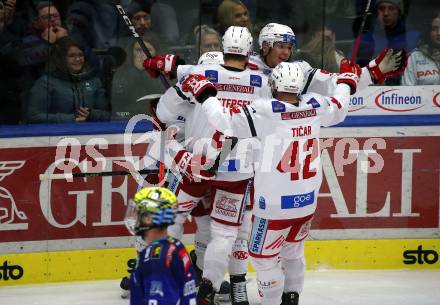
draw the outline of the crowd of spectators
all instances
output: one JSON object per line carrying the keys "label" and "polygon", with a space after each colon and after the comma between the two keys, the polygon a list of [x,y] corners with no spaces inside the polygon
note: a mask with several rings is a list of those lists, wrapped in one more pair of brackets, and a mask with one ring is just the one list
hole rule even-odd
{"label": "crowd of spectators", "polygon": [[[367,0],[306,1],[220,0],[185,1],[171,0],[82,0],[76,1],[0,0],[0,52],[1,82],[0,89],[1,109],[0,124],[81,122],[87,121],[126,120],[136,114],[145,112],[146,105],[135,101],[146,95],[160,93],[164,90],[158,80],[151,78],[141,67],[145,56],[139,44],[135,41],[115,8],[115,4],[121,4],[152,55],[173,52],[191,64],[196,63],[199,56],[208,51],[221,51],[221,36],[230,25],[246,26],[254,37],[254,50],[258,51],[257,40],[259,31],[267,22],[277,22],[292,26],[297,36],[297,45],[293,52],[292,60],[300,59],[308,61],[311,65],[332,72],[337,72],[341,59],[352,55],[353,45],[366,4]],[[361,45],[356,62],[364,66],[383,49],[388,47],[398,51],[404,49],[410,54],[407,69],[403,76],[389,81],[387,85],[427,85],[440,84],[440,4],[434,1],[390,0],[373,0],[369,12],[366,25],[361,34]],[[428,12],[432,15],[419,21],[420,10]],[[416,27],[411,25],[411,14],[418,17]]]}

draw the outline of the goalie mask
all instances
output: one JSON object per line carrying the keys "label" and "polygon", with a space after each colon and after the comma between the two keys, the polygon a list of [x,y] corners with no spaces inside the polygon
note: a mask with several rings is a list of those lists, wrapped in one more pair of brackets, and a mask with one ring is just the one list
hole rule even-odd
{"label": "goalie mask", "polygon": [[282,62],[276,66],[273,70],[271,75],[269,79],[269,84],[273,92],[283,92],[295,94],[299,95],[302,90],[304,83],[304,74],[299,64],[295,63]]}
{"label": "goalie mask", "polygon": [[223,52],[225,54],[233,54],[240,55],[248,57],[250,55],[252,48],[252,44],[253,40],[250,31],[245,27],[234,26],[230,26],[226,31],[222,38]]}
{"label": "goalie mask", "polygon": [[133,199],[129,201],[129,204],[126,211],[124,222],[127,228],[132,235],[138,235],[143,236],[145,232],[153,228],[159,228],[163,229],[173,224],[176,215],[177,203],[177,199],[174,193],[167,189],[162,187],[151,187],[142,189],[136,193]]}
{"label": "goalie mask", "polygon": [[260,31],[259,38],[259,45],[261,50],[263,47],[263,43],[266,43],[271,49],[275,43],[280,42],[284,43],[288,43],[295,47],[296,43],[296,38],[294,33],[292,29],[288,26],[276,23],[270,23],[263,27],[264,28]]}

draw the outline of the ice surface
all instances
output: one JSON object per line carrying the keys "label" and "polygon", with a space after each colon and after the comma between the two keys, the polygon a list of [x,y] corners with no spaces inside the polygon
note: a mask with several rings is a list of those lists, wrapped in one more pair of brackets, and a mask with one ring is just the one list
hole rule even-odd
{"label": "ice surface", "polygon": [[[307,271],[306,275],[304,291],[300,298],[300,305],[440,305],[440,270],[430,271],[397,271],[393,270],[379,271],[350,271],[339,270],[335,271]],[[119,280],[111,281],[82,282],[0,287],[0,305],[126,305],[130,302],[120,298]],[[252,305],[260,304],[256,286],[255,274],[249,274],[248,288],[250,301]]]}

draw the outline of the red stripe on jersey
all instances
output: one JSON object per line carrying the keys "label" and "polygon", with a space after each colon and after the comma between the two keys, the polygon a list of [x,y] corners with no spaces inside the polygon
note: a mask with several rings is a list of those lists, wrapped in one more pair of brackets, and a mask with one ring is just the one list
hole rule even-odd
{"label": "red stripe on jersey", "polygon": [[342,107],[341,103],[336,99],[333,97],[331,97],[331,102],[335,104],[338,108],[339,109],[343,108]]}
{"label": "red stripe on jersey", "polygon": [[168,249],[166,257],[166,261],[165,263],[167,268],[171,268],[170,267],[172,260],[172,255],[174,251],[176,248],[177,247],[173,244],[172,243]]}
{"label": "red stripe on jersey", "polygon": [[184,267],[184,272],[187,273],[189,269],[190,265],[191,264],[190,259],[185,249],[183,248],[179,251],[178,255],[181,257]]}
{"label": "red stripe on jersey", "polygon": [[284,241],[284,236],[281,236],[274,241],[274,242],[269,245],[264,248],[266,249],[275,249],[281,246],[281,245]]}
{"label": "red stripe on jersey", "polygon": [[252,63],[248,63],[248,66],[247,67],[251,70],[259,70],[259,69],[258,65]]}

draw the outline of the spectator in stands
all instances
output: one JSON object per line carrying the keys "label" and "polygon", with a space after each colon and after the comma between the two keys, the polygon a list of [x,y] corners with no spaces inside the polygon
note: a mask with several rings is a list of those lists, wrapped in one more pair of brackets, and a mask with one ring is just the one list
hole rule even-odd
{"label": "spectator in stands", "polygon": [[67,37],[57,41],[52,50],[47,73],[37,80],[31,90],[29,100],[27,117],[27,121],[31,123],[56,123],[98,121],[108,120],[110,117],[109,104],[105,97],[105,93],[100,80],[96,77],[94,77],[88,66],[83,47],[71,39]]}
{"label": "spectator in stands", "polygon": [[218,51],[222,52],[222,46],[220,34],[212,28],[206,25],[197,26],[194,30],[195,40],[196,41],[195,46],[198,55],[196,61],[200,56],[206,52],[213,51]]}
{"label": "spectator in stands", "polygon": [[18,64],[14,58],[14,52],[16,52],[14,42],[16,37],[9,32],[6,28],[6,8],[0,1],[0,65],[1,69],[0,78],[0,124],[16,124],[19,122],[21,115],[21,111],[20,92],[22,91],[20,79],[21,73]]}
{"label": "spectator in stands", "polygon": [[314,67],[318,67],[329,72],[338,73],[341,60],[345,57],[342,51],[338,50],[335,45],[335,41],[336,33],[328,26],[326,26],[323,31],[323,28],[315,30],[310,41],[306,44],[304,48],[295,53],[293,57],[296,60],[305,60]]}
{"label": "spectator in stands", "polygon": [[[126,49],[127,57],[126,61],[115,73],[112,84],[112,119],[117,120],[127,120],[137,114],[145,114],[147,110],[146,102],[136,102],[136,100],[146,95],[160,93],[165,91],[159,80],[151,78],[145,71],[143,67],[143,62],[146,58],[146,56],[138,43],[134,39]],[[153,57],[157,53],[156,49],[149,41],[143,40]]]}
{"label": "spectator in stands", "polygon": [[426,26],[426,30],[422,34],[422,38],[418,47],[418,48],[413,51],[408,60],[408,65],[402,78],[402,85],[440,85],[440,12],[437,12],[434,18],[430,20],[429,24]]}
{"label": "spectator in stands", "polygon": [[249,17],[249,13],[247,8],[243,2],[239,0],[224,0],[219,6],[217,12],[217,16],[219,24],[219,31],[222,36],[227,28],[231,26],[239,26],[246,27],[253,33],[252,29],[252,25],[251,21]]}
{"label": "spectator in stands", "polygon": [[[151,23],[150,7],[152,6],[147,3],[140,3],[133,1],[128,7],[126,11],[137,33],[146,40],[151,41],[155,45],[159,44],[160,39],[158,34],[152,30],[152,21]],[[126,35],[116,38],[114,44],[125,48],[132,45],[133,39],[131,31]]]}
{"label": "spectator in stands", "polygon": [[67,30],[62,26],[60,14],[51,1],[41,1],[37,6],[37,15],[33,20],[30,34],[22,39],[21,53],[16,55],[22,67],[28,74],[31,83],[43,74],[45,65],[48,59],[49,51],[50,47],[61,38],[68,36]]}
{"label": "spectator in stands", "polygon": [[3,14],[4,20],[5,25],[9,25],[12,22],[14,13],[16,8],[16,0],[7,0],[3,2],[4,6],[4,10]]}
{"label": "spectator in stands", "polygon": [[376,0],[375,7],[377,17],[377,21],[372,31],[370,31],[361,35],[361,40],[357,63],[358,63],[362,66],[365,65],[385,48],[392,48],[396,50],[407,49],[408,52],[412,51],[417,45],[419,38],[419,33],[406,24],[405,19],[403,0]]}
{"label": "spectator in stands", "polygon": [[180,38],[179,26],[178,25],[178,18],[174,7],[164,2],[166,1],[152,1],[153,3],[151,7],[151,18],[152,30],[157,33],[164,42],[168,44],[176,45]]}

